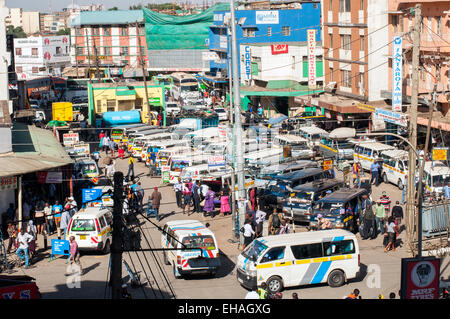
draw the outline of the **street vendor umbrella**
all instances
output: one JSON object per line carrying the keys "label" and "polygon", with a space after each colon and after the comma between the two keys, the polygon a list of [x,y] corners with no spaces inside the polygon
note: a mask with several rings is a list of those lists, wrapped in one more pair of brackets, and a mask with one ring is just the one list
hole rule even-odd
{"label": "street vendor umbrella", "polygon": [[286,120],[287,118],[288,120],[288,116],[287,116],[283,114],[283,115],[280,116],[275,118],[270,118],[267,123],[273,125],[279,124],[280,123]]}

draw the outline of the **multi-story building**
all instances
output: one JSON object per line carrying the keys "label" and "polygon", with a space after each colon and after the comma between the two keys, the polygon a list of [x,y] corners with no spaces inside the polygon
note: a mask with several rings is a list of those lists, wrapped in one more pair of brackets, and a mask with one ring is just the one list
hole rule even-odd
{"label": "multi-story building", "polygon": [[[420,49],[419,96],[418,120],[419,133],[425,131],[428,124],[428,111],[427,102],[431,103],[435,80],[437,81],[437,94],[436,99],[437,105],[431,125],[438,141],[442,139],[442,131],[450,132],[450,86],[449,82],[450,62],[450,1],[441,1],[423,0],[419,1],[391,0],[389,4],[389,40],[396,36],[402,36],[403,42],[403,87],[402,87],[404,111],[408,112],[408,108],[412,92],[412,36],[405,36],[415,26],[415,15],[409,8],[414,8],[417,4],[421,4],[422,21]],[[389,83],[389,89],[383,93],[383,97],[390,100],[392,93],[392,63],[390,60],[386,82]],[[392,57],[392,43],[389,50]]]}
{"label": "multi-story building", "polygon": [[45,76],[60,76],[64,68],[70,65],[70,38],[67,36],[38,36],[40,37],[18,38],[14,39],[14,57],[17,76],[17,80],[28,80]]}
{"label": "multi-story building", "polygon": [[[71,57],[72,65],[96,67],[96,54],[100,69],[108,69],[112,75],[122,73],[125,67],[140,71],[139,56],[147,56],[147,51],[145,31],[142,10],[125,10],[121,11],[104,11],[82,12],[71,21]],[[135,76],[142,76],[142,71],[141,73]],[[139,25],[136,29],[136,21]]]}
{"label": "multi-story building", "polygon": [[37,11],[24,11],[20,8],[10,8],[10,14],[6,17],[5,21],[7,26],[11,25],[15,27],[22,27],[23,31],[27,34],[32,34],[41,31],[41,26],[40,22],[41,18],[41,13]]}

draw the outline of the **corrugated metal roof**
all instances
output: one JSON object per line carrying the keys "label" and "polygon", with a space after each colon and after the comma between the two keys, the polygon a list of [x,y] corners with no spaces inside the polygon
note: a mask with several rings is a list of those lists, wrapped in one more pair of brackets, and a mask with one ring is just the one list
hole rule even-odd
{"label": "corrugated metal roof", "polygon": [[119,10],[115,11],[91,11],[82,12],[75,18],[70,22],[70,26],[72,27],[90,25],[107,25],[128,24],[137,22],[143,22],[144,19],[142,10]]}
{"label": "corrugated metal roof", "polygon": [[46,170],[63,166],[73,163],[73,161],[59,142],[50,131],[21,123],[15,123],[12,131],[13,151],[15,153],[2,156],[0,156],[0,177],[13,176]]}

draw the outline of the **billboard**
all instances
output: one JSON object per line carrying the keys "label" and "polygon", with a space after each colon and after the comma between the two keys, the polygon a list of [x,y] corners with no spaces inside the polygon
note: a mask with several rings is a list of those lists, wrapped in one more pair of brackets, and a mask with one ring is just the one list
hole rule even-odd
{"label": "billboard", "polygon": [[245,46],[244,49],[244,64],[245,80],[246,80],[250,81],[251,79],[252,72],[251,69],[251,51],[250,46]]}
{"label": "billboard", "polygon": [[312,29],[308,30],[307,30],[308,60],[308,86],[311,88],[315,88],[316,84],[316,67],[315,48],[316,42],[315,38],[316,30]]}
{"label": "billboard", "polygon": [[392,111],[402,111],[402,79],[403,75],[402,60],[403,59],[402,54],[402,37],[394,37],[393,43],[392,72],[392,77],[393,75],[392,82]]}
{"label": "billboard", "polygon": [[255,12],[256,16],[256,24],[279,24],[279,12],[277,11],[257,11]]}
{"label": "billboard", "polygon": [[438,299],[439,295],[440,262],[440,259],[433,257],[426,257],[422,258],[402,258],[401,263],[401,299]]}

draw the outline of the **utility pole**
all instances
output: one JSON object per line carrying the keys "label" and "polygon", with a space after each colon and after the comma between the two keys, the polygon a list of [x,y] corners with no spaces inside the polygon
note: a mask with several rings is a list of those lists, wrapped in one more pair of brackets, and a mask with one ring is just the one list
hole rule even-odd
{"label": "utility pole", "polygon": [[123,210],[123,172],[114,172],[114,191],[113,198],[114,202],[113,211],[113,223],[111,253],[111,268],[110,283],[112,291],[112,299],[121,299],[122,271],[122,258],[123,236],[122,210]]}
{"label": "utility pole", "polygon": [[91,70],[90,53],[89,43],[88,34],[88,30],[86,27],[85,31],[86,31],[85,35],[87,48],[88,66],[89,68],[88,75],[89,79],[91,79],[90,73],[91,75]]}
{"label": "utility pole", "polygon": [[95,40],[94,38],[94,53],[95,57],[96,71],[95,70],[96,78],[99,79],[100,79],[100,77],[99,62],[97,49],[96,45]]}
{"label": "utility pole", "polygon": [[[233,100],[234,104],[235,120],[234,126],[235,132],[235,145],[236,165],[238,185],[238,195],[239,201],[241,198],[246,199],[244,175],[243,150],[242,127],[240,100],[240,80],[238,63],[239,59],[237,51],[236,24],[234,0],[230,0],[231,22],[232,53],[233,90]],[[241,209],[244,211],[239,210],[239,230],[243,225],[245,214],[245,209]],[[241,241],[243,240],[243,236],[241,236]]]}
{"label": "utility pole", "polygon": [[[143,59],[141,41],[139,29],[139,24],[137,20],[136,22],[136,34],[138,39],[139,51],[140,52],[139,57],[140,63],[142,70],[144,82],[145,94],[146,99],[143,107],[147,106],[147,110],[149,121],[150,126],[151,124],[151,113],[149,100],[147,84],[147,75],[145,67],[145,62]],[[166,124],[165,109],[164,112],[164,127]],[[163,91],[163,97],[161,98],[164,98],[164,93]],[[161,102],[163,103],[162,99]]]}
{"label": "utility pole", "polygon": [[409,134],[409,139],[412,145],[415,149],[414,150],[410,149],[409,152],[408,175],[407,192],[407,204],[406,208],[407,222],[407,226],[409,237],[410,248],[414,255],[415,248],[413,244],[414,240],[414,234],[417,230],[415,220],[415,205],[414,201],[415,197],[415,181],[416,161],[412,160],[415,159],[414,152],[417,148],[417,121],[418,101],[419,79],[420,40],[422,19],[421,12],[421,5],[417,4],[414,9],[415,19],[415,23],[413,33],[412,73],[412,85],[411,104],[409,112],[410,117]]}

